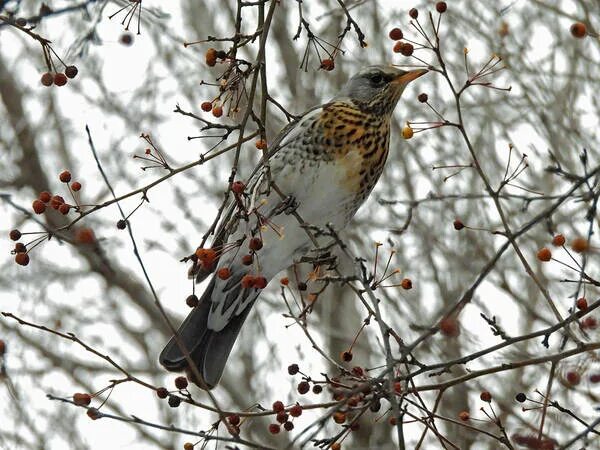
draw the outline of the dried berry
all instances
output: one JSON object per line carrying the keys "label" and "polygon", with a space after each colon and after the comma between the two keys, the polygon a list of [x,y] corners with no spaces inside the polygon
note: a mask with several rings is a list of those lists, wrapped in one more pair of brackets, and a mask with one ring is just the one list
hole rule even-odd
{"label": "dried berry", "polygon": [[458,231],[459,230],[463,229],[465,226],[461,220],[459,219],[455,219],[453,223],[453,225],[454,229]]}
{"label": "dried berry", "polygon": [[282,424],[288,421],[289,415],[283,411],[282,411],[278,413],[277,412],[276,418],[277,422],[278,422]]}
{"label": "dried berry", "polygon": [[582,297],[583,298],[579,298],[576,302],[576,306],[579,310],[583,311],[587,309],[588,308],[588,304],[586,298]]}
{"label": "dried berry", "polygon": [[38,198],[45,203],[46,203],[50,202],[51,198],[51,194],[49,192],[45,191],[44,191],[40,193]]}
{"label": "dried berry", "polygon": [[461,411],[458,416],[461,421],[467,421],[470,419],[470,415],[469,412],[465,411]]}
{"label": "dried berry", "polygon": [[353,356],[352,352],[350,351],[343,351],[340,356],[342,361],[346,362],[350,362],[352,360]]}
{"label": "dried berry", "polygon": [[163,399],[167,398],[168,394],[168,390],[164,387],[159,387],[156,391],[157,396],[161,399]]}
{"label": "dried berry", "polygon": [[231,274],[231,270],[227,267],[222,267],[217,271],[217,275],[219,279],[224,280],[230,278]]}
{"label": "dried berry", "polygon": [[54,76],[54,84],[57,86],[63,86],[67,83],[68,79],[66,75],[63,73],[56,73]]}
{"label": "dried berry", "polygon": [[117,228],[121,230],[125,229],[127,225],[127,222],[124,220],[122,219],[117,222]]}
{"label": "dried berry", "polygon": [[252,264],[253,262],[253,255],[249,254],[247,254],[242,256],[242,264],[248,266]]}
{"label": "dried berry", "polygon": [[288,421],[284,423],[284,428],[286,431],[290,431],[293,430],[294,426],[294,424],[293,423]]}
{"label": "dried berry", "polygon": [[589,248],[589,244],[587,240],[583,237],[579,237],[574,239],[571,243],[571,247],[574,252],[578,253],[582,253],[586,252]]}
{"label": "dried berry", "polygon": [[175,378],[174,383],[177,389],[181,390],[186,389],[188,385],[188,381],[186,377],[184,376],[180,376]]}
{"label": "dried berry", "polygon": [[542,261],[543,262],[547,262],[551,260],[552,256],[551,252],[548,248],[544,247],[538,251],[537,256],[538,260]]}
{"label": "dried berry", "polygon": [[299,368],[298,364],[292,364],[288,366],[288,372],[290,375],[294,375],[298,373],[299,372]]}
{"label": "dried berry", "polygon": [[71,188],[72,190],[77,192],[77,191],[81,190],[82,186],[80,182],[76,181],[71,184]]}
{"label": "dried berry", "polygon": [[312,392],[315,394],[319,394],[323,391],[323,387],[321,385],[315,384],[314,386],[313,384]]}
{"label": "dried berry", "polygon": [[41,78],[41,82],[44,86],[48,87],[53,85],[52,84],[54,83],[54,77],[51,72],[47,72],[43,74]]}
{"label": "dried berry", "polygon": [[410,139],[413,137],[414,133],[413,129],[409,126],[405,126],[402,130],[402,135],[404,139]]}
{"label": "dried berry", "polygon": [[210,112],[211,111],[213,107],[212,102],[211,102],[206,101],[201,104],[201,109],[206,112]]}
{"label": "dried berry", "polygon": [[417,19],[418,15],[418,10],[415,8],[413,8],[409,10],[409,16],[414,19]]}
{"label": "dried berry", "polygon": [[245,188],[245,184],[243,182],[239,181],[236,181],[231,184],[231,189],[235,194],[239,194],[238,195],[243,193]]}
{"label": "dried berry", "polygon": [[521,403],[525,402],[526,400],[527,399],[525,394],[523,393],[518,393],[515,397],[516,401],[517,401]]}
{"label": "dried berry", "polygon": [[445,12],[447,10],[447,6],[446,2],[442,1],[436,3],[436,11],[441,14]]}
{"label": "dried berry", "polygon": [[168,400],[168,402],[169,406],[175,408],[179,406],[181,402],[181,398],[175,395],[169,395]]}
{"label": "dried berry", "polygon": [[25,266],[29,264],[30,259],[27,253],[17,253],[15,257],[15,261],[18,265]]}
{"label": "dried berry", "polygon": [[563,246],[565,243],[565,239],[564,235],[560,234],[556,235],[555,235],[552,240],[552,245],[556,246],[557,247]]}
{"label": "dried berry", "polygon": [[275,401],[272,406],[273,411],[277,412],[281,412],[284,411],[285,407],[282,401]]}
{"label": "dried berry", "polygon": [[133,35],[130,33],[124,33],[120,35],[119,42],[123,45],[128,46],[132,45],[133,41]]}
{"label": "dried berry", "polygon": [[307,284],[303,282],[299,282],[297,287],[299,291],[306,291],[307,289]]}
{"label": "dried berry", "polygon": [[45,211],[46,207],[45,203],[40,200],[35,200],[34,202],[33,200],[32,207],[33,211],[37,214],[41,214]]}
{"label": "dried berry", "polygon": [[186,304],[191,308],[198,306],[199,302],[199,301],[198,297],[194,294],[190,294],[186,299]]}
{"label": "dried berry", "polygon": [[6,344],[4,340],[0,340],[0,356],[3,356],[6,352]]}
{"label": "dried berry", "polygon": [[249,242],[249,246],[250,250],[257,251],[261,249],[262,249],[263,245],[262,239],[258,237],[252,237]]}
{"label": "dried berry", "polygon": [[67,169],[59,174],[59,178],[61,182],[66,183],[70,182],[71,180],[71,174]]}
{"label": "dried berry", "polygon": [[404,278],[401,282],[401,287],[406,290],[409,290],[413,288],[412,281],[408,278]]}
{"label": "dried berry", "polygon": [[212,67],[216,65],[217,59],[217,53],[216,49],[212,48],[209,48],[206,52],[205,57],[205,61],[208,66]]}
{"label": "dried berry", "polygon": [[18,241],[21,237],[22,236],[21,232],[17,229],[14,229],[10,231],[9,235],[10,239],[14,241]]}
{"label": "dried berry", "polygon": [[16,24],[21,27],[25,27],[27,24],[27,19],[23,18],[24,17],[20,17],[15,20],[15,22]]}
{"label": "dried berry", "polygon": [[241,420],[239,415],[235,414],[233,414],[228,416],[228,422],[232,425],[236,426],[240,424]]}
{"label": "dried berry", "polygon": [[585,24],[581,22],[576,22],[571,25],[570,30],[571,34],[575,37],[580,39],[585,37],[587,33],[587,29]]}
{"label": "dried berry", "polygon": [[335,68],[335,64],[333,59],[327,58],[328,59],[324,59],[321,61],[320,68],[326,71],[331,71]]}
{"label": "dried berry", "polygon": [[310,386],[308,382],[307,381],[303,381],[299,383],[297,387],[298,392],[302,395],[306,394],[310,390]]}
{"label": "dried berry", "polygon": [[88,408],[87,412],[86,413],[90,419],[95,420],[101,417],[100,411],[98,409],[94,408]]}
{"label": "dried berry", "polygon": [[15,244],[14,252],[17,253],[23,253],[27,252],[27,248],[26,248],[25,244],[19,242]]}
{"label": "dried berry", "polygon": [[84,393],[75,393],[73,396],[73,401],[76,405],[85,406],[89,405],[91,402],[91,398],[90,394]]}
{"label": "dried berry", "polygon": [[490,403],[492,399],[492,396],[490,392],[488,391],[482,391],[480,395],[480,399],[485,402]]}
{"label": "dried berry", "polygon": [[426,93],[422,93],[418,95],[418,101],[422,103],[426,103],[428,100],[428,95]]}
{"label": "dried berry", "polygon": [[403,33],[401,29],[396,27],[389,31],[389,38],[392,40],[397,41],[402,39],[403,37]]}
{"label": "dried berry", "polygon": [[302,413],[302,409],[301,405],[297,404],[290,408],[289,413],[292,417],[299,417]]}
{"label": "dried berry", "polygon": [[65,69],[65,74],[68,78],[72,79],[76,77],[78,73],[78,70],[76,66],[72,65],[71,66],[67,66]]}

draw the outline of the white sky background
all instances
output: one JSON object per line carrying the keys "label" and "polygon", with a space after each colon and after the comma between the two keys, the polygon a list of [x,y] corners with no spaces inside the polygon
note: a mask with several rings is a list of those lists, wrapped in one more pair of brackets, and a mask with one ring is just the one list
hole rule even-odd
{"label": "white sky background", "polygon": [[[104,149],[118,143],[114,150],[128,167],[138,167],[140,163],[129,157],[135,153],[141,154],[145,146],[138,136],[126,134],[119,122],[111,121],[94,105],[73,92],[70,85],[80,83],[85,92],[86,82],[79,77],[61,89],[53,88],[56,102],[71,121],[76,139],[69,146],[78,149],[76,167],[70,168],[78,180],[80,174],[84,185],[83,194],[92,196],[103,189],[94,161],[88,148],[84,125],[90,126],[97,148]],[[149,192],[152,204],[137,211],[131,221],[145,264],[162,301],[167,308],[181,315],[188,313],[183,301],[190,291],[184,267],[179,261],[182,255],[146,250],[143,244],[145,238],[156,238],[154,208],[173,208],[173,194],[170,184],[181,182],[178,177]],[[130,97],[155,55],[154,47],[144,34],[137,36],[131,48],[121,45],[117,40],[123,29],[118,20],[103,19],[97,29],[104,45],[92,47],[91,51],[99,55],[104,62],[98,73],[121,99]],[[181,99],[176,81],[166,73],[155,73],[155,77],[165,77],[160,83],[161,114],[165,116],[159,128],[139,132],[151,132],[153,139],[166,153],[175,166],[190,160],[201,151],[200,140],[188,141],[187,136],[197,134],[197,124],[170,112]],[[136,442],[136,435],[130,427],[108,419],[91,421],[82,412],[75,426],[92,449],[146,449],[145,445]],[[148,390],[131,383],[116,388],[110,401],[125,404],[129,412],[148,420],[157,420],[154,398]],[[288,354],[278,354],[284,366],[300,359],[298,354],[289,354],[289,349],[306,345],[306,338],[294,327],[285,330],[280,314],[274,311],[267,321],[271,326],[268,332],[269,339],[287,343],[275,349]],[[40,55],[33,71],[29,64],[33,59],[14,64],[22,86],[29,86],[29,113],[37,120],[43,120],[41,106],[34,92],[46,89],[38,82],[44,63]],[[47,287],[47,295],[80,305],[103,297],[98,284],[86,277],[84,282],[76,282],[67,293],[60,282]],[[115,228],[101,230],[101,236],[107,238],[107,246],[141,275],[128,241]],[[33,305],[21,299],[21,293],[3,293],[0,297],[0,310],[13,312],[31,318],[35,307],[36,318],[43,317],[43,305]],[[478,291],[481,302],[501,315],[514,316],[518,310],[509,302],[503,301],[493,287],[483,286]],[[461,317],[464,322],[472,324],[471,332],[481,337],[481,348],[496,341],[479,317],[480,308],[469,304]],[[80,260],[74,258],[70,248],[50,241],[41,251],[50,254],[57,264],[79,268]],[[144,0],[144,6],[156,6],[169,13],[170,30],[181,30],[182,17],[178,1]],[[528,127],[516,123],[511,135],[520,148],[525,149],[532,145],[544,149],[544,142]],[[541,28],[533,30],[535,51],[542,55],[551,50],[553,38],[551,30]],[[11,30],[3,29],[0,34],[2,52],[10,57],[12,45],[17,53],[23,38]],[[137,186],[129,186],[109,174],[119,195],[157,178],[157,171],[140,172]],[[188,417],[191,409],[183,405],[178,426],[205,429],[214,416],[205,414],[199,423]],[[289,399],[290,377],[273,375],[274,399]],[[196,242],[205,230],[198,230],[190,223],[178,221],[178,232],[186,236],[189,242]],[[471,61],[485,61],[490,51],[474,41],[463,44],[469,47]],[[54,18],[37,29],[41,35],[54,37],[64,19]],[[80,390],[58,377],[54,383],[56,394],[68,396]],[[216,205],[208,205],[200,198],[190,199],[190,207],[206,210],[207,223],[216,211]],[[67,351],[80,353],[88,361],[92,357],[69,343],[58,342],[59,338],[47,336],[48,346],[61,345]],[[11,228],[11,211],[4,205],[0,205],[2,236]],[[356,50],[353,36],[347,40],[350,50],[344,59],[349,62],[368,59]],[[55,39],[58,54],[64,54],[73,37],[64,32],[64,42]],[[15,372],[25,362],[16,360],[8,353],[7,370]],[[313,354],[305,353],[311,356],[312,372],[317,373],[326,365]],[[428,134],[423,132],[407,145],[427,146]],[[116,207],[101,211],[103,217],[116,222],[119,218]],[[7,239],[0,239],[0,253],[8,256],[13,245]],[[383,16],[400,2],[394,1],[379,1]],[[13,267],[14,272],[42,270],[33,257],[29,268]],[[543,159],[529,158],[533,170],[541,170],[546,163]],[[502,323],[509,334],[518,333],[517,321]],[[30,391],[37,389],[16,378],[14,382],[19,389]],[[180,448],[187,439],[183,436],[172,434],[175,448]],[[419,79],[419,87],[411,87],[406,95],[414,95],[428,83]],[[15,417],[5,417],[0,422],[0,427],[14,426]],[[126,211],[136,206],[138,197],[121,203]],[[8,392],[0,387],[0,402],[11,402]],[[194,170],[199,174],[214,167],[217,163],[213,162]],[[54,442],[50,436],[51,448],[65,449],[66,442]],[[319,71],[312,75],[317,83],[329,74]],[[132,308],[127,320],[133,322],[141,320]],[[50,160],[48,172],[58,174],[62,167],[55,167]],[[88,69],[84,61],[75,61],[81,73]],[[389,45],[386,25],[379,38]],[[171,387],[174,376],[165,374],[165,385]],[[200,60],[199,72],[189,75],[199,79],[204,68]],[[382,231],[371,237],[383,240],[387,234]],[[598,124],[598,118],[590,116],[590,127]],[[53,402],[49,408],[70,408]],[[100,387],[107,383],[108,379],[99,379],[96,384]],[[322,100],[327,100],[334,92],[324,92]],[[105,17],[117,7],[112,5],[105,11]],[[92,99],[101,94],[97,92],[86,92]],[[103,333],[104,325],[97,323],[98,334]],[[48,402],[40,391],[39,402]],[[157,355],[163,343],[156,342]],[[24,196],[23,203],[28,206],[30,199]],[[309,418],[303,416],[301,423],[309,423]],[[428,188],[422,188],[421,195],[426,196]],[[512,15],[507,13],[506,20],[511,23]],[[181,36],[193,41],[197,36]],[[125,242],[124,248],[119,248],[117,242]],[[296,46],[302,52],[303,42]],[[269,74],[275,81],[278,74]],[[398,24],[406,23],[403,16]],[[184,110],[191,105],[181,104]],[[392,18],[389,25],[397,25]],[[119,235],[119,241],[110,241]],[[33,287],[30,295],[36,295]]]}

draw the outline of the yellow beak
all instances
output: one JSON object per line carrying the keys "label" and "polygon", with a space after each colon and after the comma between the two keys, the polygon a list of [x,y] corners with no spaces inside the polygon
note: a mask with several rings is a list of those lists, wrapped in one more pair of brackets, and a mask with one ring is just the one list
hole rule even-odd
{"label": "yellow beak", "polygon": [[393,81],[394,83],[403,84],[408,84],[408,83],[425,74],[429,71],[425,69],[418,69],[416,70],[410,71],[401,75],[397,76]]}

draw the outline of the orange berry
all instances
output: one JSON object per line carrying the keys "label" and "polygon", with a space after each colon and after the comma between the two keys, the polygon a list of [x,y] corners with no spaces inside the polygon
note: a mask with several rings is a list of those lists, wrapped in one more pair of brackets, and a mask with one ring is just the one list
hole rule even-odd
{"label": "orange berry", "polygon": [[458,415],[458,416],[461,421],[467,421],[470,419],[470,415],[468,411],[461,411]]}
{"label": "orange berry", "polygon": [[576,307],[580,310],[582,311],[587,309],[588,308],[588,304],[586,298],[582,297],[583,298],[579,298],[576,302]]}
{"label": "orange berry", "polygon": [[79,191],[82,187],[81,183],[77,181],[76,181],[71,184],[71,189],[74,191]]}
{"label": "orange berry", "polygon": [[66,75],[63,73],[56,73],[54,76],[54,84],[57,86],[63,86],[67,83],[68,79]]}
{"label": "orange berry", "polygon": [[324,59],[321,61],[320,68],[326,71],[331,71],[335,68],[335,64],[333,59],[327,58],[328,59]]}
{"label": "orange berry", "polygon": [[83,244],[92,244],[96,241],[95,236],[93,230],[89,228],[79,228],[75,233],[75,239],[78,243]]}
{"label": "orange berry", "polygon": [[212,108],[212,112],[213,116],[218,118],[222,116],[223,114],[223,109],[220,105],[216,105]]}
{"label": "orange berry", "polygon": [[544,247],[537,252],[537,259],[543,262],[547,262],[551,260],[552,256],[551,252],[548,248]]}
{"label": "orange berry", "polygon": [[401,287],[406,290],[408,290],[412,289],[412,281],[408,278],[404,278],[401,282]]}
{"label": "orange berry", "polygon": [[402,130],[402,135],[404,139],[408,139],[407,140],[412,138],[414,134],[414,130],[409,126],[405,126]]}
{"label": "orange berry", "polygon": [[45,203],[40,200],[34,200],[32,204],[32,207],[35,213],[37,214],[41,214],[45,211],[46,207]]}
{"label": "orange berry", "polygon": [[403,33],[401,29],[396,27],[389,31],[389,38],[392,40],[397,41],[402,39],[403,37]]}
{"label": "orange berry", "polygon": [[563,246],[565,243],[565,239],[564,235],[560,234],[558,234],[554,236],[552,240],[552,245],[556,246],[557,247]]}
{"label": "orange berry", "polygon": [[231,277],[231,270],[227,267],[222,267],[217,271],[217,275],[221,280],[225,280]]}
{"label": "orange berry", "polygon": [[585,24],[581,22],[576,22],[571,25],[570,30],[571,34],[575,37],[580,39],[585,37],[587,33],[587,29]]}
{"label": "orange berry", "polygon": [[284,277],[280,279],[280,283],[285,286],[289,285],[289,281],[288,277]]}
{"label": "orange berry", "polygon": [[330,448],[332,449],[330,450],[341,450],[342,447],[340,443],[336,442],[332,444]]}
{"label": "orange berry", "polygon": [[457,319],[453,317],[444,317],[440,322],[439,327],[442,334],[448,337],[456,337],[460,335],[460,329],[459,324]]}
{"label": "orange berry", "polygon": [[206,64],[211,67],[215,66],[217,61],[217,53],[216,49],[212,48],[210,48],[206,51],[205,58]]}
{"label": "orange berry", "polygon": [[49,72],[47,72],[43,74],[41,78],[41,82],[44,86],[48,87],[53,85],[52,84],[54,83],[54,78],[52,74]]}
{"label": "orange berry", "polygon": [[186,442],[185,444],[184,442],[183,449],[186,450],[193,450],[194,448],[194,444],[190,442]]}
{"label": "orange berry", "polygon": [[417,98],[420,103],[426,103],[428,100],[428,94],[424,93],[420,93]]}
{"label": "orange berry", "polygon": [[206,101],[201,104],[201,109],[206,112],[207,112],[211,111],[213,107],[212,102],[211,102]]}
{"label": "orange berry", "polygon": [[73,396],[73,401],[76,405],[85,406],[89,405],[91,401],[91,397],[90,394],[84,393],[75,393]]}
{"label": "orange berry", "polygon": [[267,143],[265,139],[260,139],[255,142],[256,149],[263,150],[267,148]]}
{"label": "orange berry", "polygon": [[23,266],[27,266],[29,263],[30,259],[27,253],[17,253],[15,257],[15,262],[19,265]]}
{"label": "orange berry", "polygon": [[70,182],[71,180],[71,174],[67,169],[59,174],[59,178],[61,182],[66,183]]}
{"label": "orange berry", "polygon": [[38,198],[45,203],[48,203],[51,199],[51,195],[49,192],[45,191],[44,191],[40,193]]}
{"label": "orange berry", "polygon": [[577,253],[581,253],[585,252],[589,249],[589,245],[588,241],[584,238],[583,237],[579,237],[574,239],[571,243],[571,247],[573,251]]}

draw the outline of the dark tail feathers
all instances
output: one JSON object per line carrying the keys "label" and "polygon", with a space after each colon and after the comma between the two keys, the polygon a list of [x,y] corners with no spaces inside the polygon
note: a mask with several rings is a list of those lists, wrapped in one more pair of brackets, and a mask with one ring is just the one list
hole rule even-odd
{"label": "dark tail feathers", "polygon": [[[178,332],[181,341],[189,353],[203,379],[204,384],[210,389],[217,385],[222,375],[226,362],[242,326],[253,304],[249,304],[241,315],[232,317],[229,323],[220,331],[209,330],[207,326],[208,317],[211,304],[210,300],[214,286],[214,280],[212,280],[201,298],[199,305],[195,307],[181,325]],[[169,371],[181,371],[186,369],[190,366],[173,336],[159,356],[160,363]],[[196,382],[202,387],[202,383]]]}

